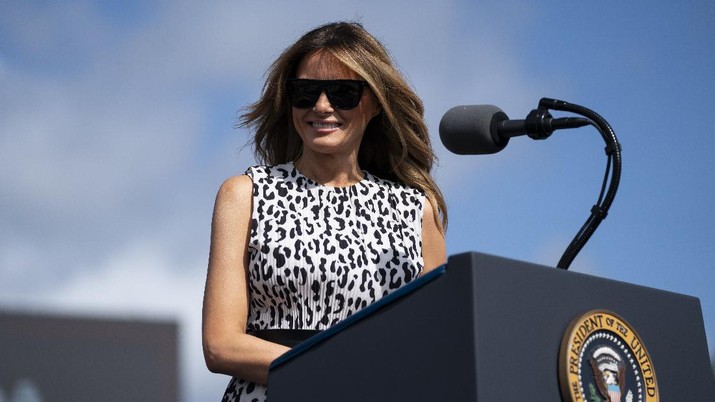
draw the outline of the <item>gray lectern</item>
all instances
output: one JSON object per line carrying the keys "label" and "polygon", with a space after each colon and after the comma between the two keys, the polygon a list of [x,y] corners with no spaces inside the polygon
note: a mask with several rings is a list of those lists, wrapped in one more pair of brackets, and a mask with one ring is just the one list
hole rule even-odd
{"label": "gray lectern", "polygon": [[589,310],[604,309],[616,312],[635,328],[646,346],[656,372],[660,401],[715,401],[715,385],[711,371],[699,299],[692,297],[478,253],[466,253],[450,257],[447,264],[363,310],[332,328],[307,340],[272,363],[269,379],[269,402],[330,401],[560,401],[562,396],[559,380],[559,350],[565,331],[574,318]]}

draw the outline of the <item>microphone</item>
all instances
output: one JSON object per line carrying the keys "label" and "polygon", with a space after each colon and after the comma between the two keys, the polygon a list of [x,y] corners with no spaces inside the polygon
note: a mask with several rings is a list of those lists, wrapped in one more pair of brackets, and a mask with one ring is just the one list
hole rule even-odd
{"label": "microphone", "polygon": [[547,110],[541,108],[532,110],[525,120],[509,120],[508,116],[498,107],[491,105],[467,105],[453,107],[444,114],[439,125],[440,138],[447,149],[456,154],[466,155],[481,154],[490,154],[498,152],[505,148],[510,138],[515,136],[526,135],[533,139],[544,139],[549,137],[554,130],[581,127],[592,123],[589,119],[569,117],[565,118],[553,118]]}

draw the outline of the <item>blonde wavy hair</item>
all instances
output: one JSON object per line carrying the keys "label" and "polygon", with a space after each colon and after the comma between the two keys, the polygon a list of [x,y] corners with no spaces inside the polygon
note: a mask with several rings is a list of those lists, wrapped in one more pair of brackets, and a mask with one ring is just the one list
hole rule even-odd
{"label": "blonde wavy hair", "polygon": [[430,173],[436,160],[431,144],[427,127],[424,121],[424,105],[394,65],[386,48],[357,22],[337,22],[323,25],[306,33],[295,43],[286,49],[269,68],[260,99],[255,103],[247,107],[245,113],[241,115],[238,126],[253,129],[255,133],[252,142],[257,159],[263,163],[279,164],[297,160],[302,151],[302,142],[292,122],[292,109],[286,94],[285,85],[286,80],[295,76],[299,63],[308,55],[317,51],[327,51],[360,76],[366,81],[381,106],[382,112],[370,121],[365,131],[358,155],[359,167],[381,178],[398,182],[422,190],[434,207],[435,220],[443,232],[447,225],[447,209],[443,196]]}

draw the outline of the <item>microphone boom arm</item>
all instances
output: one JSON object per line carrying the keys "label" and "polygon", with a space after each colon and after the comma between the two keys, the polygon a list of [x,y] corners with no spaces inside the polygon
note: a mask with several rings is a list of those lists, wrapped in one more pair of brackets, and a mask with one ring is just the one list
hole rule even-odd
{"label": "microphone boom arm", "polygon": [[586,117],[599,132],[606,143],[605,151],[608,158],[605,177],[597,203],[591,209],[591,214],[568,246],[558,263],[557,268],[567,270],[572,262],[606,216],[615,197],[620,181],[622,156],[620,145],[614,131],[605,119],[593,111],[584,107],[559,100],[542,98],[539,103],[539,107],[534,111],[549,109],[574,113]]}

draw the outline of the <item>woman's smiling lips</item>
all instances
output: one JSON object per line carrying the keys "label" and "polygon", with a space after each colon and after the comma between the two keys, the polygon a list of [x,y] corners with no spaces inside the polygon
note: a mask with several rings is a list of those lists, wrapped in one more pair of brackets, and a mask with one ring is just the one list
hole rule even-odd
{"label": "woman's smiling lips", "polygon": [[317,131],[323,133],[331,132],[339,128],[341,124],[337,122],[327,121],[311,121],[309,124]]}

